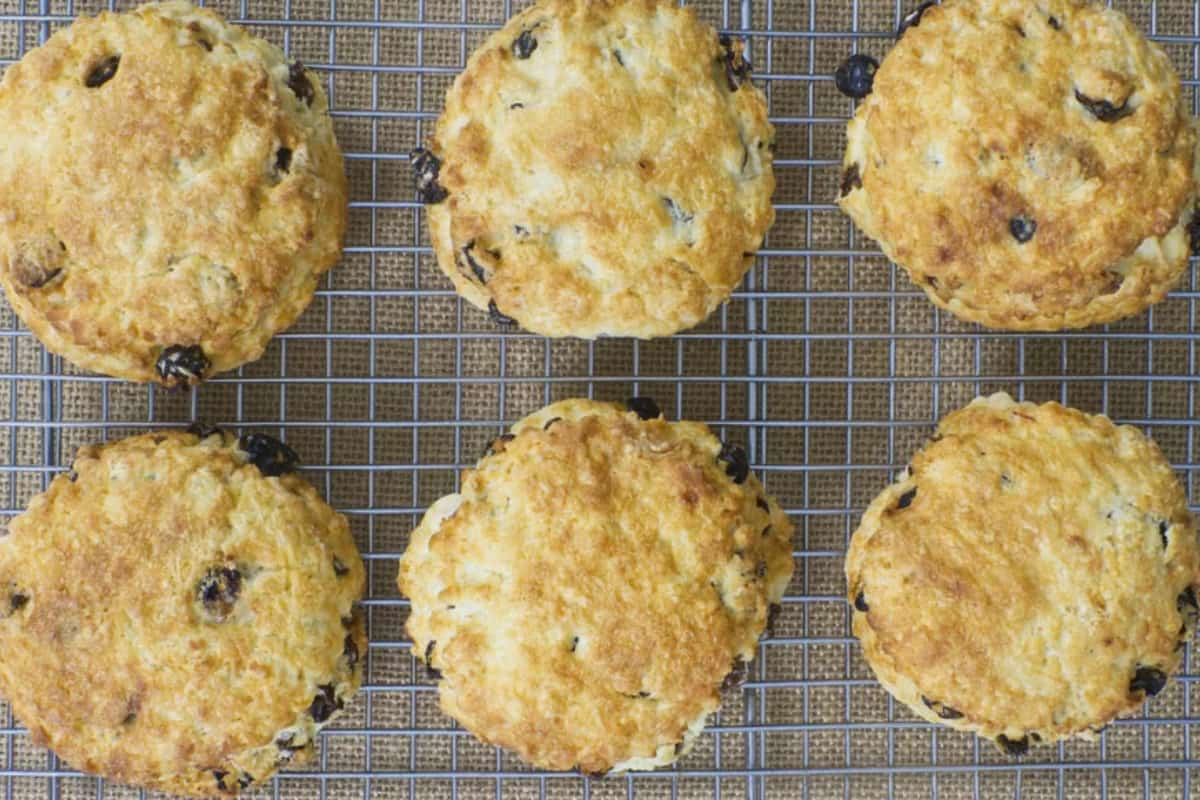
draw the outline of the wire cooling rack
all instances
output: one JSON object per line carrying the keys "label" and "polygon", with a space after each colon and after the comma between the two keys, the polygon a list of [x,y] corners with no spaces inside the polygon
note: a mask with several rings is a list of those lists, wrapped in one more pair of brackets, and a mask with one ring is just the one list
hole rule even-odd
{"label": "wire cooling rack", "polygon": [[[370,648],[365,689],[340,721],[324,734],[317,764],[284,774],[258,793],[276,798],[461,798],[1194,797],[1194,694],[1200,684],[1189,650],[1185,674],[1138,718],[1112,725],[1098,743],[1069,743],[1013,761],[970,736],[932,727],[893,703],[872,678],[849,632],[841,556],[864,506],[903,464],[941,416],[979,394],[1003,389],[1027,399],[1055,399],[1141,426],[1155,436],[1198,498],[1196,274],[1151,313],[1107,328],[1066,334],[1021,336],[985,331],[938,313],[835,208],[844,122],[852,108],[828,78],[849,51],[886,52],[899,19],[916,3],[896,0],[708,0],[694,5],[716,27],[746,36],[778,133],[778,221],[742,288],[701,328],[661,342],[555,341],[496,329],[486,317],[457,299],[431,259],[405,156],[430,131],[446,88],[474,46],[522,4],[498,0],[246,0],[217,4],[222,12],[301,57],[325,78],[351,181],[353,207],[345,257],[298,325],[276,339],[263,359],[194,392],[175,394],[82,374],[46,352],[4,307],[0,323],[0,487],[7,516],[18,512],[82,443],[197,419],[281,435],[307,459],[306,474],[350,520],[369,567]],[[617,399],[653,395],[672,416],[704,420],[748,449],[754,468],[797,521],[797,573],[772,637],[762,643],[745,688],[730,694],[695,751],[672,770],[598,780],[532,770],[461,731],[438,712],[433,686],[410,655],[402,627],[408,608],[394,588],[396,561],[425,507],[449,490],[502,425],[554,399],[579,395]],[[5,799],[138,794],[74,772],[36,746],[5,709],[0,737],[0,771]],[[0,64],[7,65],[80,13],[97,12],[99,4],[54,0],[0,0]],[[1200,2],[1119,4],[1168,49],[1194,95],[1200,42]]]}

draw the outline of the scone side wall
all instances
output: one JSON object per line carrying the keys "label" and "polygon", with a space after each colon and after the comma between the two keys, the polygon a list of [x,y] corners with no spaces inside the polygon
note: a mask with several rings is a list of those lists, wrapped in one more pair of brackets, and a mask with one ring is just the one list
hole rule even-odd
{"label": "scone side wall", "polygon": [[308,761],[317,731],[338,715],[360,687],[367,642],[361,609],[366,573],[345,519],[322,501],[312,486],[294,473],[267,477],[232,435],[168,431],[81,448],[69,472],[60,475],[9,525],[10,535],[0,540],[0,649],[0,689],[37,744],[48,746],[74,767],[123,783],[195,797],[233,794],[268,780],[282,764]]}
{"label": "scone side wall", "polygon": [[722,40],[689,9],[664,0],[622,3],[544,0],[517,15],[475,51],[450,89],[429,150],[435,165],[427,175],[429,235],[440,267],[468,302],[539,335],[589,338],[612,335],[646,338],[669,335],[700,323],[725,301],[750,266],[772,221],[774,129],[768,120],[765,96],[752,84],[740,41]]}
{"label": "scone side wall", "polygon": [[[872,89],[849,124],[839,203],[856,225],[940,307],[960,318],[994,328],[1027,331],[1086,327],[1131,316],[1162,300],[1186,272],[1189,252],[1188,231],[1195,205],[1196,135],[1178,78],[1162,48],[1147,41],[1122,13],[1091,4],[1062,0],[1034,5],[1013,0],[948,1],[927,10],[919,26],[908,29],[880,65]],[[1112,97],[1113,114],[1101,120],[1089,111],[1087,92]],[[944,70],[956,73],[954,82],[930,79]]]}
{"label": "scone side wall", "polygon": [[[407,626],[415,654],[438,677],[441,708],[486,742],[510,749],[536,767],[597,773],[668,766],[689,750],[707,717],[719,707],[720,692],[754,655],[772,606],[781,600],[793,571],[790,520],[751,475],[729,475],[717,457],[723,447],[703,425],[638,416],[619,405],[581,400],[557,402],[518,422],[462,480],[462,491],[433,503],[412,537],[399,569],[399,590],[413,602]],[[701,511],[701,517],[676,516],[676,496]],[[631,493],[643,495],[646,508],[626,506]],[[520,680],[495,673],[519,668]],[[654,464],[653,472],[637,472],[637,463]],[[487,624],[473,622],[487,604]],[[570,546],[558,544],[557,536],[569,537]]]}
{"label": "scone side wall", "polygon": [[[7,70],[0,85],[0,132],[8,145],[0,164],[0,283],[17,314],[47,348],[83,368],[123,379],[169,385],[192,383],[259,358],[272,335],[292,324],[310,302],[319,277],[337,261],[347,222],[346,177],[320,80],[274,46],[204,10],[180,1],[78,19]],[[169,359],[172,347],[189,350],[184,360]]]}
{"label": "scone side wall", "polygon": [[[1090,739],[1109,721],[1137,713],[1147,696],[1159,692],[1183,660],[1179,642],[1189,642],[1195,630],[1200,573],[1195,524],[1178,480],[1156,446],[1137,429],[1055,404],[1017,403],[1002,394],[977,400],[943,419],[934,440],[913,458],[912,467],[870,504],[851,542],[846,563],[847,590],[852,609],[852,628],[876,677],[890,693],[924,719],[991,738],[1013,755],[1033,744],[1075,737]],[[1087,452],[1099,481],[1140,482],[1126,505],[1109,512],[1104,524],[1119,526],[1121,538],[1109,546],[1083,526],[1090,517],[1065,509],[1041,515],[1040,504],[1058,501],[1021,494],[1028,513],[1012,512],[986,488],[991,479],[988,469],[963,477],[977,497],[938,500],[937,492],[959,492],[947,475],[971,469],[953,458],[981,461],[1029,452],[1026,442],[1040,442],[1048,460],[1055,461],[1054,450]],[[1060,475],[1074,470],[1074,461],[1056,461],[1056,466],[1012,464],[1001,477],[1001,492],[1020,486],[1029,474]],[[971,546],[970,537],[988,536],[987,527],[1030,542],[1029,549],[1014,547],[996,561],[994,539]],[[1019,618],[1026,631],[1007,645],[991,629],[1016,625]],[[1042,664],[1045,657],[1074,673],[1067,686],[1056,685],[1057,666]],[[924,500],[938,521],[906,517]],[[1095,618],[1082,644],[1069,624]],[[1126,595],[1142,596],[1146,611],[1126,612]],[[973,562],[971,577],[960,575],[954,565],[962,558]],[[964,516],[960,509],[974,504],[984,508],[977,516]],[[986,523],[989,503],[1003,516]],[[961,615],[941,602],[955,596]],[[995,594],[995,599],[976,604],[978,593]],[[1096,500],[1081,495],[1072,502],[1091,505]],[[968,546],[961,557],[932,555],[957,551]],[[1109,681],[1128,681],[1130,688],[1110,686]],[[1053,719],[1041,717],[1045,709],[1056,709]],[[1057,530],[1052,519],[1071,520]],[[978,656],[978,649],[991,649],[994,655]],[[1012,558],[1026,566],[1003,566]],[[1006,664],[1000,675],[986,671]],[[1108,560],[1110,549],[1124,560]]]}

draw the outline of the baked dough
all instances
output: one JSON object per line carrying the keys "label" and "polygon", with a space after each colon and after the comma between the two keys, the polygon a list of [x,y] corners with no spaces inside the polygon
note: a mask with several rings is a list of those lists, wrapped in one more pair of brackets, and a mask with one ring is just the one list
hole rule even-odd
{"label": "baked dough", "polygon": [[173,432],[149,434],[80,450],[70,472],[58,475],[0,540],[0,690],[37,744],[48,746],[74,767],[123,783],[192,797],[234,793],[269,779],[279,765],[311,758],[315,733],[341,711],[360,685],[366,642],[362,613],[356,607],[364,588],[364,570],[345,519],[324,503],[309,484],[292,472],[295,454],[269,437]]}
{"label": "baked dough", "polygon": [[791,522],[749,471],[744,451],[723,445],[701,423],[665,421],[646,400],[620,405],[567,399],[519,421],[463,479],[461,492],[440,499],[429,509],[401,561],[398,586],[413,602],[407,625],[415,655],[438,672],[441,708],[486,742],[514,750],[523,759],[541,768],[596,773],[667,766],[687,751],[720,701],[720,689],[737,683],[793,573]]}
{"label": "baked dough", "polygon": [[884,687],[921,717],[996,740],[1009,754],[1020,754],[1032,744],[1079,736],[1090,738],[1109,721],[1138,712],[1147,696],[1159,692],[1179,665],[1195,629],[1200,572],[1195,526],[1180,482],[1157,447],[1138,430],[1053,403],[1034,406],[999,394],[980,399],[943,419],[932,442],[919,452],[903,475],[870,504],[851,542],[846,567],[854,630],[865,657]]}
{"label": "baked dough", "polygon": [[317,77],[272,45],[226,23],[214,13],[179,1],[76,20],[7,70],[0,85],[0,282],[13,309],[48,349],[85,369],[135,381],[155,381],[170,386],[193,383],[258,358],[273,334],[289,326],[310,302],[319,277],[337,261],[346,224],[346,182],[324,92]]}

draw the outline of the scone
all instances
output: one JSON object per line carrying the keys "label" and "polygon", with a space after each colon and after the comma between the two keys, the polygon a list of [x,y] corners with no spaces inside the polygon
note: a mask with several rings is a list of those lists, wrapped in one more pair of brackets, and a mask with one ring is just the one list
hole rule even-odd
{"label": "scone", "polygon": [[873,77],[873,87],[848,126],[840,204],[861,230],[877,241],[888,258],[903,266],[934,303],[961,318],[997,329],[1052,330],[1110,322],[1139,312],[1163,299],[1187,269],[1194,201],[1196,139],[1179,80],[1163,50],[1147,41],[1122,13],[1080,0],[948,0],[913,19]]}
{"label": "scone", "polygon": [[741,42],[722,36],[672,0],[544,0],[514,17],[473,54],[450,90],[433,139],[412,155],[420,199],[428,205],[429,234],[440,266],[463,297],[502,324],[515,322],[531,332],[553,337],[664,336],[696,325],[727,299],[750,266],[772,220],[774,133],[763,94],[753,86]]}
{"label": "scone", "polygon": [[289,326],[311,301],[318,278],[337,260],[346,223],[346,181],[323,90],[317,77],[272,45],[230,25],[213,13],[181,1],[77,20],[7,70],[0,87],[0,282],[13,309],[48,349],[85,369],[135,381],[188,385],[258,358],[273,334]]}
{"label": "scone", "polygon": [[922,718],[993,739],[1010,755],[1023,754],[1032,743],[1093,736],[1107,722],[1138,712],[1146,698],[1159,692],[1179,665],[1195,629],[1200,571],[1195,526],[1179,482],[1158,448],[1137,429],[1055,404],[1017,403],[1003,393],[980,399],[942,419],[932,442],[916,455],[907,471],[869,506],[851,543],[845,564],[855,632],[864,656],[885,688]]}
{"label": "scone", "polygon": [[793,573],[791,521],[749,472],[744,450],[722,444],[702,423],[665,421],[652,401],[636,398],[625,407],[585,400],[560,401],[522,420],[492,444],[476,468],[463,474],[462,490],[431,505],[401,561],[398,586],[413,602],[407,625],[415,654],[438,676],[441,708],[484,741],[514,750],[523,760],[547,770],[578,768],[591,774],[663,767],[687,752],[720,701],[720,691],[738,684]]}
{"label": "scone", "polygon": [[80,450],[70,472],[60,475],[11,524],[0,550],[0,690],[37,744],[48,746],[74,767],[123,783],[192,797],[230,794],[267,780],[280,765],[309,759],[317,731],[337,715],[359,687],[367,643],[358,603],[364,588],[364,569],[345,519],[325,504],[309,484],[293,473],[296,454],[269,436],[159,432]]}

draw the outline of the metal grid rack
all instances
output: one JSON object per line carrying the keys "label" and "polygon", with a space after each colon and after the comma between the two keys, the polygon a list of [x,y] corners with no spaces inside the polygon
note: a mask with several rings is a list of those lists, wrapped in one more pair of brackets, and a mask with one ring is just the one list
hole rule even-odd
{"label": "metal grid rack", "polygon": [[[0,311],[0,486],[7,516],[17,513],[84,442],[197,419],[281,435],[307,458],[306,474],[350,520],[369,567],[370,648],[366,687],[345,718],[323,735],[320,762],[305,771],[286,772],[260,794],[279,797],[467,798],[1194,797],[1193,695],[1200,686],[1189,650],[1184,676],[1138,718],[1114,724],[1099,741],[1039,749],[1017,762],[966,735],[928,726],[891,702],[859,657],[842,598],[841,556],[862,510],[944,414],[978,394],[1002,389],[1028,399],[1055,399],[1141,426],[1155,436],[1185,478],[1192,503],[1199,499],[1197,275],[1149,314],[1108,328],[1063,334],[1018,336],[981,330],[938,313],[833,206],[849,101],[836,94],[829,77],[838,61],[855,48],[882,56],[910,3],[899,0],[700,0],[693,5],[715,26],[746,37],[778,131],[778,221],[746,282],[728,305],[697,330],[662,341],[548,341],[519,332],[502,332],[455,296],[432,262],[404,155],[429,131],[448,85],[476,44],[523,4],[504,0],[221,0],[219,10],[297,55],[324,76],[351,180],[352,221],[344,262],[328,277],[310,311],[257,362],[191,393],[173,394],[84,374],[46,353],[6,308]],[[754,468],[795,518],[797,574],[772,638],[763,642],[745,689],[730,695],[695,752],[670,771],[600,780],[536,771],[478,742],[438,713],[433,687],[409,654],[402,627],[407,607],[394,588],[395,563],[424,507],[448,490],[501,425],[555,398],[579,395],[618,399],[633,394],[655,395],[671,416],[704,420],[748,448]],[[74,772],[29,739],[5,708],[0,736],[0,777],[4,799],[139,794]],[[0,66],[7,66],[72,19],[104,4],[71,0],[0,0]],[[1118,3],[1167,48],[1194,95],[1200,46],[1200,2]]]}

